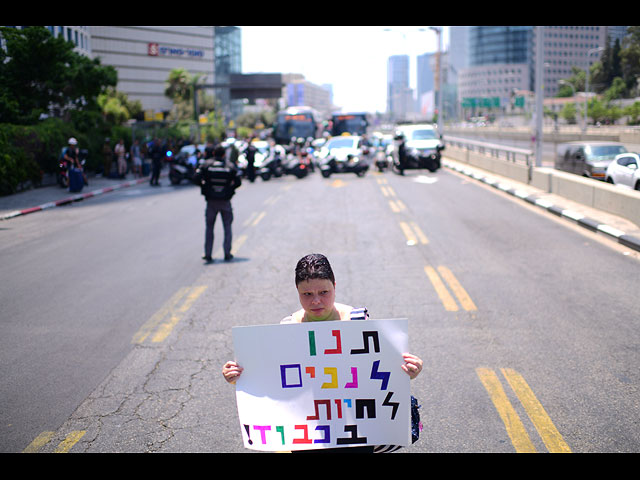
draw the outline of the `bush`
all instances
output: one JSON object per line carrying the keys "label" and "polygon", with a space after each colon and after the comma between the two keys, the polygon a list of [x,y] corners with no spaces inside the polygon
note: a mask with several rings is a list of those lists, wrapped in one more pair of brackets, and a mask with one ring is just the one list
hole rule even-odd
{"label": "bush", "polygon": [[33,138],[28,132],[15,132],[18,128],[12,125],[7,126],[3,125],[0,128],[0,195],[7,195],[16,192],[21,184],[25,182],[30,181],[37,185],[41,182],[42,176],[42,171],[39,166],[32,153],[20,147],[20,143],[28,144]]}

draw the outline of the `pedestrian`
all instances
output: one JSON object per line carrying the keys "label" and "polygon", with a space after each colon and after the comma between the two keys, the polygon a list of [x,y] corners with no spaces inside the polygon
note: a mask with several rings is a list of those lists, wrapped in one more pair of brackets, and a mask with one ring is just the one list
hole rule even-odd
{"label": "pedestrian", "polygon": [[394,138],[399,141],[398,148],[398,168],[400,175],[404,175],[404,171],[406,164],[406,151],[405,138],[403,134],[399,134]]}
{"label": "pedestrian", "polygon": [[252,184],[255,180],[255,155],[257,151],[256,147],[253,144],[254,138],[252,137],[249,141],[247,146],[245,150],[245,158],[247,162],[247,177]]}
{"label": "pedestrian", "polygon": [[158,138],[154,138],[153,142],[149,149],[149,155],[152,161],[152,173],[150,179],[150,186],[160,186],[159,181],[160,172],[161,168],[161,163],[164,156],[162,147]]}
{"label": "pedestrian", "polygon": [[102,152],[103,154],[103,178],[109,178],[111,174],[111,170],[113,157],[113,151],[110,145],[110,139],[105,137],[105,140]]}
{"label": "pedestrian", "polygon": [[130,152],[133,164],[133,172],[135,176],[140,177],[142,176],[142,157],[141,150],[138,139],[135,139],[131,147]]}
{"label": "pedestrian", "polygon": [[117,157],[117,162],[118,174],[120,178],[124,178],[126,176],[127,168],[127,164],[125,154],[126,156],[126,151],[124,143],[124,139],[120,139],[116,145],[114,151]]}
{"label": "pedestrian", "polygon": [[232,231],[233,213],[231,201],[236,189],[241,185],[241,179],[236,169],[225,164],[225,148],[219,145],[214,151],[214,158],[206,161],[199,166],[194,176],[194,183],[201,185],[201,194],[206,197],[204,254],[203,258],[208,264],[213,261],[212,254],[214,238],[214,225],[219,212],[222,218],[224,232],[223,249],[225,262],[234,259],[231,252],[232,242]]}
{"label": "pedestrian", "polygon": [[[321,254],[311,254],[299,259],[295,269],[295,283],[302,308],[289,316],[285,317],[280,323],[285,324],[324,321],[344,321],[364,319],[368,318],[368,312],[366,308],[355,308],[351,306],[335,302],[335,289],[336,283],[334,274],[327,258]],[[410,353],[404,353],[401,368],[413,379],[417,377],[421,371],[423,362],[419,357]],[[228,383],[235,383],[244,370],[236,361],[227,361],[222,369],[223,376]],[[374,453],[374,446],[350,448],[344,450],[340,448],[319,450],[316,452],[349,453],[359,451],[369,453]]]}

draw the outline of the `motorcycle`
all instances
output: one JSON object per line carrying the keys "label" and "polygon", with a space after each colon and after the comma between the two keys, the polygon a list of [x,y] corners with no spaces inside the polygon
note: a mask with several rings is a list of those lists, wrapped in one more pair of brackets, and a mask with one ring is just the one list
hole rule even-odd
{"label": "motorcycle", "polygon": [[320,166],[321,173],[324,178],[328,178],[335,173],[354,173],[359,177],[363,177],[368,170],[369,166],[366,162],[361,161],[352,155],[347,155],[346,159],[342,161],[338,161],[333,157],[329,157],[323,160]]}
{"label": "motorcycle", "polygon": [[393,161],[391,155],[389,155],[384,147],[378,147],[375,154],[375,164],[379,172],[383,172],[383,171],[391,166]]}
{"label": "motorcycle", "polygon": [[178,155],[170,162],[169,178],[171,185],[179,185],[183,180],[187,180],[189,182],[193,182],[198,161],[197,156],[193,155],[189,156]]}
{"label": "motorcycle", "polygon": [[281,177],[285,173],[285,169],[283,165],[281,155],[278,153],[274,153],[263,162],[257,172],[258,175],[265,181],[267,181],[273,176],[277,178]]}
{"label": "motorcycle", "polygon": [[[62,149],[62,151],[59,160],[58,168],[56,174],[57,183],[63,188],[69,188],[69,168],[70,166],[68,161],[64,159],[64,154],[66,147]],[[79,152],[79,158],[81,166],[84,167],[86,160],[88,156],[88,150],[82,148]]]}
{"label": "motorcycle", "polygon": [[304,155],[288,155],[287,159],[284,166],[284,173],[296,176],[299,179],[306,177],[310,173],[311,169],[311,163],[308,158]]}

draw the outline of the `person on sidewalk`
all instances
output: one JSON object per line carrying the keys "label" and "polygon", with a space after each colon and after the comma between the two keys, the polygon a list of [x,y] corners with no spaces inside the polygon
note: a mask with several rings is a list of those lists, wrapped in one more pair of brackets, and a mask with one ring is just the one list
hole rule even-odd
{"label": "person on sidewalk", "polygon": [[155,138],[153,142],[148,151],[148,153],[152,161],[152,171],[150,179],[150,186],[159,186],[159,179],[162,161],[164,157],[164,152],[161,144],[159,139]]}
{"label": "person on sidewalk", "polygon": [[124,143],[124,139],[120,139],[116,145],[114,150],[117,157],[117,162],[118,174],[120,178],[125,178],[127,170],[126,149]]}
{"label": "person on sidewalk", "polygon": [[193,181],[201,187],[201,194],[206,197],[204,254],[202,258],[208,263],[213,262],[212,254],[214,238],[214,225],[219,212],[223,222],[224,235],[223,248],[225,262],[234,259],[231,253],[232,241],[232,231],[233,213],[231,201],[236,189],[241,186],[241,179],[236,169],[225,164],[225,150],[221,145],[215,148],[213,158],[204,162],[196,171]]}

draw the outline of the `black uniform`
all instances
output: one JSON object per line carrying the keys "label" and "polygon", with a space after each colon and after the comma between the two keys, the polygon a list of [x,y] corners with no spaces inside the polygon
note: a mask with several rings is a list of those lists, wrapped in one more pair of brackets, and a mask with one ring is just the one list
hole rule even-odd
{"label": "black uniform", "polygon": [[236,190],[241,184],[241,179],[236,170],[225,165],[222,158],[218,156],[211,162],[207,162],[199,167],[196,171],[195,178],[196,183],[200,185],[202,195],[206,197],[207,205],[205,213],[206,227],[203,259],[209,262],[212,261],[212,255],[214,235],[214,226],[217,214],[221,214],[224,230],[223,248],[226,262],[233,258],[231,253],[232,241],[232,230],[233,214],[231,200]]}
{"label": "black uniform", "polygon": [[404,138],[403,139],[402,138],[398,147],[398,168],[400,172],[401,175],[404,175],[404,171],[406,164],[406,148]]}

